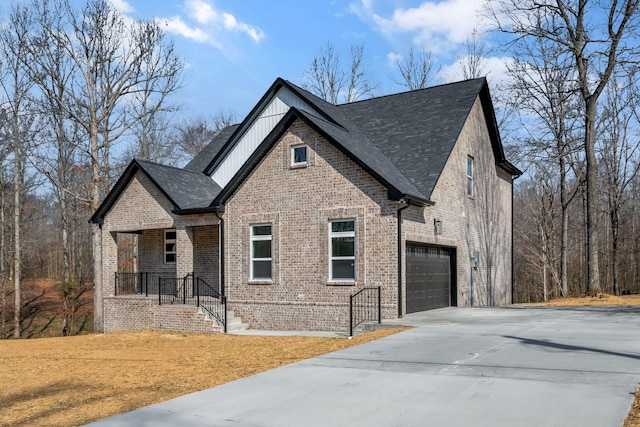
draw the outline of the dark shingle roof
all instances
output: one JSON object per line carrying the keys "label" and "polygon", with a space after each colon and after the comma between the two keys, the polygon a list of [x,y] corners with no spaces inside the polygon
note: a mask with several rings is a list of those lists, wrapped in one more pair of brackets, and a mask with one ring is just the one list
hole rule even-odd
{"label": "dark shingle roof", "polygon": [[475,101],[486,81],[482,78],[371,99],[338,106],[392,164],[393,164],[428,198],[431,194]]}
{"label": "dark shingle roof", "polygon": [[[143,170],[175,206],[176,211],[210,209],[214,201],[219,202],[231,195],[252,169],[294,119],[301,119],[324,136],[389,189],[390,196],[411,198],[427,202],[458,138],[476,99],[480,97],[486,118],[497,164],[514,175],[521,174],[519,170],[505,159],[498,133],[486,79],[482,78],[443,85],[336,106],[285,80],[277,79],[242,123],[224,128],[183,170],[134,159],[92,218],[91,222],[100,222],[117,199],[137,170]],[[208,175],[240,139],[242,130],[248,127],[281,87],[286,87],[312,106],[311,112],[292,108],[230,182],[223,191]]]}
{"label": "dark shingle roof", "polygon": [[203,173],[209,164],[221,149],[238,127],[240,125],[236,124],[227,127],[222,130],[213,138],[211,142],[204,147],[184,168],[185,169],[190,171]]}
{"label": "dark shingle roof", "polygon": [[169,166],[165,166],[150,162],[138,160],[140,166],[176,206],[179,210],[206,208],[222,189],[210,177],[199,172],[194,172]]}
{"label": "dark shingle roof", "polygon": [[204,174],[145,161],[133,159],[125,170],[100,206],[89,220],[93,223],[102,223],[105,216],[111,209],[136,173],[141,170],[158,188],[174,206],[176,211],[187,210],[207,209],[210,203],[223,190],[211,178]]}
{"label": "dark shingle roof", "polygon": [[351,123],[346,124],[347,129],[342,128],[323,120],[316,116],[300,111],[300,114],[304,116],[324,133],[332,139],[342,148],[346,150],[366,168],[378,175],[377,178],[385,181],[387,185],[391,185],[399,192],[403,194],[409,194],[422,199],[426,200],[427,196],[421,192],[407,177],[403,175],[397,167],[361,132]]}

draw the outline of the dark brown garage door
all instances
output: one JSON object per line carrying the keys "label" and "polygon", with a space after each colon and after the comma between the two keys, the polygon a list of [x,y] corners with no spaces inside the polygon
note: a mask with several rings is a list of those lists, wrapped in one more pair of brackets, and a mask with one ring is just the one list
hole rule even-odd
{"label": "dark brown garage door", "polygon": [[407,243],[406,262],[406,312],[410,313],[450,306],[451,284],[451,254],[448,248],[433,247],[412,243]]}

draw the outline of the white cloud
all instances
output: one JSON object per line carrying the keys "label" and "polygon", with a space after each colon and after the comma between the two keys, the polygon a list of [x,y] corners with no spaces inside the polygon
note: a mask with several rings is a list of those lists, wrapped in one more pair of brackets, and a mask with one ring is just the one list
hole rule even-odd
{"label": "white cloud", "polygon": [[379,31],[389,36],[398,35],[412,35],[414,44],[433,52],[438,52],[447,50],[466,41],[475,29],[482,33],[489,25],[487,18],[483,18],[482,10],[486,0],[460,0],[426,1],[416,7],[408,8],[397,8],[388,14],[374,11],[374,3],[370,0],[361,0],[360,3],[354,3],[350,5],[350,10],[362,18],[372,21]]}
{"label": "white cloud", "polygon": [[166,18],[161,20],[166,26],[167,31],[185,37],[185,38],[199,42],[206,42],[210,40],[209,34],[203,30],[199,28],[195,27],[191,27],[179,16],[175,16],[170,18]]}
{"label": "white cloud", "polygon": [[403,59],[403,55],[393,52],[389,52],[387,55],[387,63],[389,67],[394,68],[398,65],[396,64]]}
{"label": "white cloud", "polygon": [[199,0],[192,0],[185,3],[185,7],[191,17],[195,19],[198,23],[202,24],[206,24],[215,23],[218,19],[219,15],[210,4],[205,1]]}
{"label": "white cloud", "polygon": [[[493,87],[501,87],[510,80],[508,75],[507,68],[513,62],[513,58],[509,57],[485,57],[481,59],[480,69],[483,75],[485,75]],[[469,59],[465,57],[460,57],[452,64],[443,66],[437,76],[444,82],[452,82],[464,79],[462,68],[462,64]]]}
{"label": "white cloud", "polygon": [[123,14],[128,14],[134,12],[134,8],[125,0],[109,0],[109,1],[114,8],[119,12]]}
{"label": "white cloud", "polygon": [[[260,42],[265,36],[264,32],[259,28],[243,22],[230,13],[217,9],[210,0],[187,0],[184,4],[184,8],[186,15],[184,18],[194,22],[191,26],[182,18],[176,24],[177,33],[193,40],[204,42],[210,42],[215,45],[222,45],[220,40],[223,36],[224,31],[236,33],[242,33],[249,36],[256,43]],[[206,38],[202,38],[202,34],[207,34]]]}
{"label": "white cloud", "polygon": [[255,42],[258,42],[264,38],[264,32],[258,28],[256,28],[243,22],[239,22],[233,15],[226,13],[223,14],[224,24],[225,28],[231,31],[238,31],[243,32],[250,36]]}

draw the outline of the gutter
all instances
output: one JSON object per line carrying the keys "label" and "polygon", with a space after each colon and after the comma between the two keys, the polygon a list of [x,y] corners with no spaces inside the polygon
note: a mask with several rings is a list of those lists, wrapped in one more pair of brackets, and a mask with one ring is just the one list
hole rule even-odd
{"label": "gutter", "polygon": [[411,199],[408,199],[405,205],[398,208],[397,213],[397,241],[398,255],[397,259],[398,269],[397,274],[398,272],[398,318],[402,318],[403,313],[402,310],[402,243],[402,211],[410,206],[411,206]]}
{"label": "gutter", "polygon": [[224,247],[225,249],[224,238],[224,219],[218,213],[224,213],[226,207],[222,206],[216,206],[214,212],[216,216],[220,221],[219,228],[219,245],[220,249],[219,254],[219,260],[220,282],[220,294],[225,296],[225,254]]}

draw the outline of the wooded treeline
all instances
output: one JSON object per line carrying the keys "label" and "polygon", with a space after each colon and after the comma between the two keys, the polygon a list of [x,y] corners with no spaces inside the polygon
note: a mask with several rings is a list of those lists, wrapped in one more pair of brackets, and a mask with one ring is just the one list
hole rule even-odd
{"label": "wooded treeline", "polygon": [[[220,129],[236,121],[232,113],[221,113],[212,118],[176,119],[179,108],[171,99],[181,90],[183,65],[173,43],[156,21],[134,21],[119,14],[107,0],[89,0],[79,7],[65,0],[35,0],[17,3],[4,13],[0,37],[0,227],[0,337],[19,336],[32,320],[43,291],[33,283],[38,279],[53,279],[61,305],[52,316],[61,319],[63,335],[76,333],[75,315],[91,291],[100,243],[97,227],[86,222],[132,157],[180,166],[198,152]],[[640,292],[638,217],[635,208],[640,189],[640,161],[638,101],[638,1],[629,0],[613,3],[579,0],[540,2],[533,0],[495,0],[488,3],[487,17],[493,21],[508,57],[508,78],[497,81],[488,75],[508,158],[526,172],[514,186],[514,221],[515,301],[538,301],[558,296],[606,293]],[[330,42],[316,54],[299,84],[331,102],[349,102],[383,93],[369,69],[364,45],[351,46],[345,53]],[[442,83],[429,51],[410,49],[395,61],[392,81],[408,91]],[[464,79],[485,76],[484,59],[489,52],[474,32],[457,61]],[[96,292],[93,300],[100,305],[102,297]],[[96,318],[96,330],[100,330],[101,318]]]}

